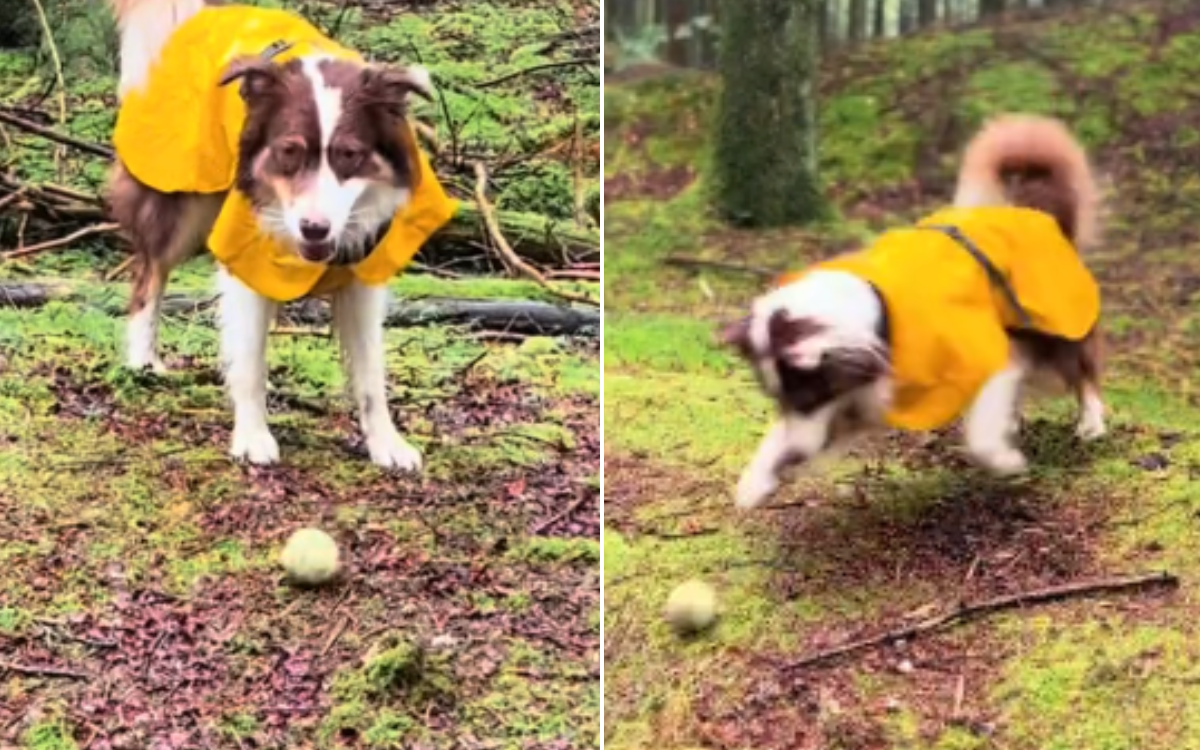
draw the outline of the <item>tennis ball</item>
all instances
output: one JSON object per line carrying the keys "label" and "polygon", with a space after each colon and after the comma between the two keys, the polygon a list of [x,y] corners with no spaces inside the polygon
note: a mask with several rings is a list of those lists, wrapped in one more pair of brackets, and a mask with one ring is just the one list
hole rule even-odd
{"label": "tennis ball", "polygon": [[716,618],[717,603],[714,589],[708,584],[698,580],[690,580],[676,587],[668,597],[665,614],[668,621],[678,634],[684,635],[697,633],[710,627]]}
{"label": "tennis ball", "polygon": [[292,580],[303,585],[319,585],[327,582],[335,576],[339,569],[339,552],[336,543],[330,535],[318,529],[312,528],[304,528],[294,532],[288,540],[280,556],[280,561]]}

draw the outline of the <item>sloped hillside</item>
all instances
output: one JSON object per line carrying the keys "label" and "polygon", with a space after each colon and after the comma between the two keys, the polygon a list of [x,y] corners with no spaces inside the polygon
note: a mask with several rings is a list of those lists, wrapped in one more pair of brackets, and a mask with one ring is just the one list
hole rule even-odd
{"label": "sloped hillside", "polygon": [[[871,45],[827,61],[821,80],[822,168],[840,217],[824,227],[751,233],[719,225],[705,209],[706,133],[719,81],[681,71],[606,89],[606,729],[610,747],[827,748],[1173,748],[1198,747],[1197,628],[1200,432],[1197,382],[1200,330],[1200,8],[1142,4],[1022,20]],[[880,230],[909,220],[949,199],[959,149],[984,116],[1009,109],[1058,114],[1082,133],[1108,183],[1107,240],[1090,260],[1103,285],[1110,349],[1111,436],[1092,446],[1074,442],[1069,398],[1031,403],[1021,438],[1035,468],[1028,478],[1011,482],[989,480],[961,459],[956,431],[930,436],[891,436],[871,443],[818,474],[796,479],[766,510],[736,515],[731,489],[763,431],[770,410],[741,366],[711,343],[717,323],[739,312],[770,274],[852,247]],[[1162,571],[1178,574],[1181,585],[1085,597],[1013,611],[805,668],[788,664],[827,647],[912,624],[966,603],[1104,577]],[[672,636],[659,613],[669,589],[695,575],[716,585],[724,610],[715,631],[686,643]]]}

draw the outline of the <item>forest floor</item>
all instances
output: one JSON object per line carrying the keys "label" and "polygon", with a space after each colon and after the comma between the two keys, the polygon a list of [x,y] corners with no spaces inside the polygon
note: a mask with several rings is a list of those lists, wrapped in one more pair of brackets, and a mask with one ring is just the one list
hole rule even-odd
{"label": "forest floor", "polygon": [[[1200,748],[1200,521],[1200,222],[1200,9],[1176,4],[1109,7],[868,45],[827,59],[820,84],[823,172],[840,218],[807,230],[745,231],[722,226],[706,210],[707,136],[719,85],[710,76],[687,72],[606,87],[605,604],[605,739],[610,748],[903,748],[1041,750]],[[731,489],[765,429],[770,410],[744,366],[713,343],[719,325],[739,314],[770,275],[852,247],[885,228],[905,223],[950,199],[959,150],[985,114],[1013,110],[1057,113],[1082,133],[1109,185],[1108,232],[1090,261],[1101,282],[1110,347],[1110,436],[1086,447],[1074,441],[1071,399],[1046,399],[1030,405],[1021,437],[1034,469],[1014,482],[989,479],[962,459],[955,432],[881,437],[823,470],[789,482],[768,508],[736,513]],[[917,622],[965,603],[1079,581],[1165,570],[1179,576],[1179,586],[1100,595],[1019,609],[801,669],[788,664],[824,648]],[[694,576],[717,588],[722,615],[712,632],[686,641],[674,636],[660,614],[669,590]]]}
{"label": "forest floor", "polygon": [[[121,367],[124,320],[107,309],[128,294],[128,280],[105,281],[126,255],[107,237],[0,263],[0,283],[47,281],[76,283],[82,295],[32,310],[0,310],[0,747],[60,750],[115,748],[580,748],[600,745],[599,343],[596,337],[493,336],[448,326],[388,329],[387,355],[397,427],[422,450],[427,467],[421,476],[389,476],[369,463],[347,398],[334,342],[320,331],[279,331],[270,343],[271,423],[283,456],[276,467],[248,467],[227,459],[231,419],[222,390],[211,311],[168,318],[163,331],[168,376],[133,375]],[[452,194],[471,200],[473,159],[489,164],[497,206],[571,222],[577,190],[599,193],[599,67],[570,63],[482,88],[477,85],[536,64],[571,58],[576,32],[599,21],[592,2],[537,3],[499,0],[477,3],[374,3],[337,21],[339,3],[307,3],[306,12],[375,59],[421,61],[433,71],[445,99],[416,111],[459,151],[435,163]],[[0,107],[91,141],[107,142],[115,114],[111,29],[95,3],[56,27],[67,69],[67,121],[60,126],[45,53],[0,51]],[[0,124],[4,176],[91,192],[101,189],[106,163],[68,151],[58,164],[52,143]],[[286,585],[276,557],[287,536],[304,525],[325,529],[337,539],[346,568],[340,582],[307,591]],[[392,285],[403,298],[553,299],[531,282],[472,274],[470,264],[451,273],[406,275]],[[63,236],[64,227],[0,215],[0,248]],[[178,271],[170,291],[212,295],[212,262],[201,257]],[[598,296],[598,283],[574,286]]]}

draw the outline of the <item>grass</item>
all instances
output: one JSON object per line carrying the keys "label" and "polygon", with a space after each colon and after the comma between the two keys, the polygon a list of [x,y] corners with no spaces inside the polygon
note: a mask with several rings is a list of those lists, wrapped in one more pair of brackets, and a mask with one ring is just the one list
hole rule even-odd
{"label": "grass", "polygon": [[[606,729],[608,747],[892,747],[918,750],[984,748],[1174,748],[1193,743],[1195,579],[1195,468],[1200,451],[1194,352],[1200,343],[1191,281],[1200,277],[1192,221],[1175,197],[1194,181],[1174,166],[1199,146],[1189,133],[1195,57],[1186,56],[1200,38],[1184,7],[1146,5],[1118,14],[1084,12],[1010,27],[923,34],[902,41],[867,45],[829,60],[822,77],[822,171],[840,217],[822,226],[756,233],[730,229],[713,220],[706,203],[707,131],[718,82],[697,74],[606,89],[606,179],[620,190],[606,207],[605,435],[606,439]],[[966,466],[957,455],[957,436],[877,441],[787,484],[774,511],[735,514],[730,491],[771,415],[749,374],[714,338],[765,282],[760,276],[665,262],[680,255],[776,273],[850,246],[930,210],[950,194],[959,148],[982,119],[1006,108],[1058,114],[1075,126],[1114,185],[1106,244],[1090,259],[1104,289],[1112,356],[1107,383],[1111,436],[1084,450],[1069,437],[1073,408],[1066,398],[1034,401],[1022,437],[1034,471],[1019,483],[994,482]],[[956,602],[1092,576],[1169,569],[1183,582],[1177,594],[1071,602],[1012,614],[793,676],[777,666],[810,651],[931,613]],[[673,636],[660,611],[672,587],[695,576],[716,585],[723,613],[714,630],[690,641]],[[694,165],[695,179],[663,195],[662,176],[680,165]],[[967,688],[957,716],[951,712],[958,676]]]}

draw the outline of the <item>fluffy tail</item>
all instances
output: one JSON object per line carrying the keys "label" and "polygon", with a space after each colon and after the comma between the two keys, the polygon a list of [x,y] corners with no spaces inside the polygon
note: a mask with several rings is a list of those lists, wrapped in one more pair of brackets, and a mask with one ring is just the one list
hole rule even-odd
{"label": "fluffy tail", "polygon": [[988,122],[967,146],[960,170],[954,202],[959,207],[1010,205],[1037,209],[1054,215],[1064,233],[1080,251],[1093,246],[1099,239],[1099,188],[1083,148],[1066,126],[1057,119],[1031,115],[1006,115]]}
{"label": "fluffy tail", "polygon": [[109,0],[120,32],[120,77],[117,96],[123,99],[127,92],[139,88],[145,84],[163,46],[176,28],[208,5],[218,4],[215,0]]}

